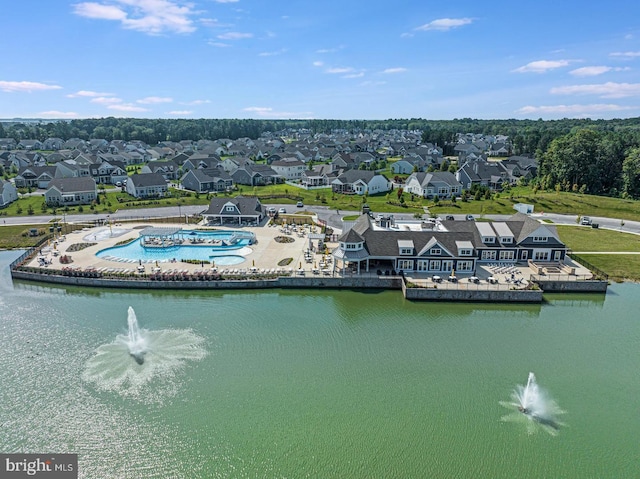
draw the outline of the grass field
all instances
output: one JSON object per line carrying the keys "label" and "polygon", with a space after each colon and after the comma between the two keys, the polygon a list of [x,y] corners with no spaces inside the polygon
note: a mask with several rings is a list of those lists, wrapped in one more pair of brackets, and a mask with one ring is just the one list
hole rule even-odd
{"label": "grass field", "polygon": [[640,252],[640,236],[633,234],[604,229],[595,229],[586,227],[582,227],[563,225],[555,225],[561,239],[572,251],[581,252]]}
{"label": "grass field", "polygon": [[[0,228],[0,249],[19,249],[28,248],[36,245],[37,242],[43,238],[43,235],[48,234],[49,230],[47,225],[5,225]],[[43,234],[35,237],[29,236],[29,232],[33,227]]]}
{"label": "grass field", "polygon": [[[507,192],[498,193],[491,199],[460,201],[442,201],[436,202],[403,192],[401,202],[397,194],[398,190],[394,190],[386,194],[363,197],[358,195],[346,195],[332,192],[330,188],[314,190],[306,190],[285,184],[260,187],[240,186],[236,194],[257,196],[265,203],[295,204],[300,199],[307,205],[326,205],[331,208],[349,211],[360,211],[365,201],[373,212],[398,212],[423,214],[426,206],[432,215],[459,214],[472,214],[480,219],[485,215],[514,213],[513,205],[517,203],[526,203],[534,205],[535,212],[542,212],[606,217],[640,221],[640,201],[578,194],[563,192],[535,192],[530,188],[516,187]],[[169,198],[144,200],[137,200],[126,193],[114,192],[100,195],[100,203],[94,206],[70,207],[66,208],[67,213],[89,212],[110,213],[121,210],[161,206],[208,205],[207,194],[184,193],[171,190],[173,196]],[[26,216],[52,213],[51,208],[43,209],[43,196],[32,196],[22,198],[0,211],[0,215],[11,216]]]}
{"label": "grass field", "polygon": [[633,255],[617,254],[581,254],[580,257],[606,273],[611,281],[631,281],[640,282],[640,254]]}

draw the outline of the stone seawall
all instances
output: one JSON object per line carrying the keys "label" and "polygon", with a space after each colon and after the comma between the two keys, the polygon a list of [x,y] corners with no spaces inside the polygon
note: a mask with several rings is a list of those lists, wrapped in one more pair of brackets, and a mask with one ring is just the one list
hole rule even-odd
{"label": "stone seawall", "polygon": [[469,290],[465,289],[445,288],[440,289],[436,288],[406,288],[403,283],[403,293],[406,299],[412,300],[433,301],[452,301],[471,302],[530,303],[541,303],[543,299],[543,290],[505,290],[479,289]]}
{"label": "stone seawall", "polygon": [[281,288],[313,288],[394,289],[398,290],[402,287],[400,278],[360,278],[352,277],[348,278],[338,277],[334,278],[314,277],[309,278],[283,277],[271,279],[265,279],[193,281],[160,281],[140,278],[120,279],[77,277],[49,274],[44,274],[28,271],[12,270],[12,278],[17,279],[63,285],[70,285],[84,287],[153,289],[157,290],[168,289],[178,290],[197,289],[258,289]]}
{"label": "stone seawall", "polygon": [[544,292],[558,292],[567,293],[572,292],[595,293],[606,293],[608,285],[608,281],[599,280],[577,281],[564,281],[542,280],[536,280],[536,282]]}
{"label": "stone seawall", "polygon": [[537,303],[542,302],[544,292],[562,292],[606,293],[608,283],[604,281],[537,281],[541,289],[537,290],[479,288],[471,290],[464,288],[407,288],[401,277],[299,277],[287,276],[270,279],[167,281],[151,280],[147,278],[138,278],[124,279],[76,277],[17,270],[12,270],[11,274],[14,279],[84,287],[153,289],[157,290],[254,289],[291,288],[367,289],[402,290],[404,297],[410,300],[479,302],[504,302]]}

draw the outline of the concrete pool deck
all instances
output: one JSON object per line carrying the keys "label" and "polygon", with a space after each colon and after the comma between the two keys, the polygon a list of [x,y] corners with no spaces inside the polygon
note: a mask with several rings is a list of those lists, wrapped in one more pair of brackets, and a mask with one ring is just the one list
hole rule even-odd
{"label": "concrete pool deck", "polygon": [[[297,270],[300,265],[311,274],[314,263],[305,263],[305,252],[309,247],[308,231],[313,231],[313,227],[302,228],[304,233],[291,232],[287,235],[279,226],[266,226],[235,228],[203,227],[205,226],[143,222],[112,225],[111,228],[102,226],[74,231],[43,247],[41,253],[23,266],[40,267],[43,259],[48,263],[48,267],[58,269],[62,267],[70,267],[84,270],[88,268],[102,268],[138,271],[139,262],[134,260],[118,260],[96,256],[99,251],[115,246],[124,242],[137,240],[142,229],[152,226],[161,228],[174,227],[188,229],[200,229],[206,231],[249,231],[255,234],[257,243],[241,248],[245,259],[242,263],[226,266],[217,264],[218,270],[255,268],[259,271],[280,268]],[[189,272],[203,271],[202,263],[195,264],[178,261],[174,262],[168,261],[148,262],[142,262],[146,273],[152,273],[154,268],[158,267],[163,271],[176,269]],[[72,245],[92,244],[74,252]],[[61,256],[71,257],[71,263],[60,263]],[[288,237],[291,242],[278,242],[275,237]],[[292,259],[289,264],[280,267],[279,263],[288,258]],[[314,260],[319,263],[323,255],[314,254]],[[211,264],[205,264],[203,269],[210,270]],[[229,255],[238,254],[232,250]]]}

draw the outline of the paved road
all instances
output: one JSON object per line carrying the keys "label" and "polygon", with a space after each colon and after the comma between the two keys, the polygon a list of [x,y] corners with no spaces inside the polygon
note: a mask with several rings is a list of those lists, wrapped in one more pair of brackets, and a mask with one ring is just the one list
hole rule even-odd
{"label": "paved road", "polygon": [[[79,223],[86,222],[91,223],[97,220],[105,220],[109,219],[116,221],[130,219],[150,220],[154,218],[170,216],[183,216],[188,223],[188,216],[198,214],[208,208],[204,205],[191,206],[148,208],[118,211],[110,215],[105,213],[93,214],[69,214],[64,216],[64,220],[69,223]],[[278,209],[282,207],[286,209],[289,214],[304,210],[316,214],[319,219],[324,221],[333,228],[342,228],[342,217],[359,214],[357,211],[338,211],[327,206],[317,205],[306,205],[301,209],[292,204],[267,204],[264,206],[272,206]],[[625,220],[623,225],[620,219],[591,216],[593,223],[598,223],[600,228],[626,232],[640,235],[640,222]],[[24,217],[2,217],[2,224],[12,225],[21,224],[45,224],[55,218],[51,215],[36,215]],[[540,221],[548,220],[556,224],[577,225],[577,215],[569,215],[550,213],[539,213],[530,215]],[[398,219],[414,219],[413,214],[405,213],[392,213]],[[508,218],[512,215],[485,215],[485,218],[496,220],[503,220]],[[453,216],[457,220],[463,220],[466,215],[458,214]],[[62,219],[63,214],[55,216]]]}

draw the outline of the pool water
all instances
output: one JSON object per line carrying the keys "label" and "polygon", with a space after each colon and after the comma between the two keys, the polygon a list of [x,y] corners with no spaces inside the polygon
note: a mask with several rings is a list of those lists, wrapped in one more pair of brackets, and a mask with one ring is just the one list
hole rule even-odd
{"label": "pool water", "polygon": [[[129,261],[156,262],[169,262],[175,260],[193,260],[215,262],[216,265],[236,265],[245,261],[245,257],[253,251],[248,246],[252,241],[252,237],[245,232],[227,231],[212,231],[208,232],[188,230],[182,230],[179,235],[183,240],[182,244],[163,247],[144,247],[140,239],[133,240],[130,244],[106,248],[95,254],[99,258]],[[225,244],[237,234],[243,235],[232,244]]]}

